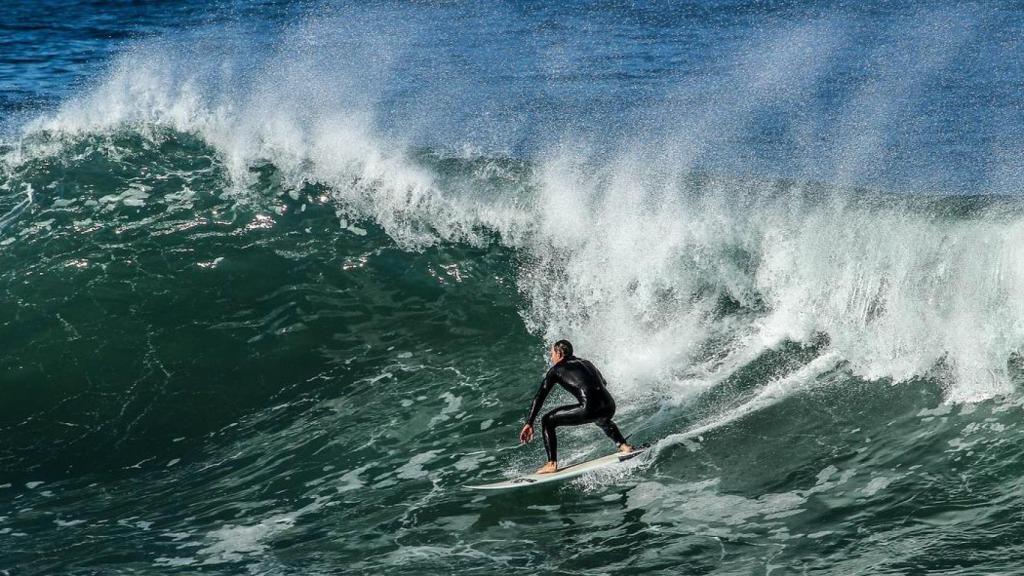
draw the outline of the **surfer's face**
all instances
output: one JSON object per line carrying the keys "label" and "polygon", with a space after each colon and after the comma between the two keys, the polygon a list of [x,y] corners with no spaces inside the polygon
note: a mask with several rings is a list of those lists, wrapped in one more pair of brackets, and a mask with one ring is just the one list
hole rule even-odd
{"label": "surfer's face", "polygon": [[557,349],[552,348],[550,352],[550,356],[552,365],[557,364],[563,357],[561,353]]}

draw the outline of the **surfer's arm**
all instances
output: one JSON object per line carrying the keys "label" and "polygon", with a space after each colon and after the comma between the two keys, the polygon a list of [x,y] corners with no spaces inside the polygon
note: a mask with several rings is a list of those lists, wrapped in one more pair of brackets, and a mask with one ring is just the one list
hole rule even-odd
{"label": "surfer's arm", "polygon": [[532,426],[543,404],[551,389],[557,381],[554,369],[548,371],[537,392],[533,400],[526,422],[527,425]]}

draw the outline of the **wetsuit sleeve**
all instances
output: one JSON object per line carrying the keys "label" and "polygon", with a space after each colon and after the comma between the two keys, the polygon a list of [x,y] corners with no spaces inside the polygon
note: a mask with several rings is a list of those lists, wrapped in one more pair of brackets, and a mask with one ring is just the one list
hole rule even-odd
{"label": "wetsuit sleeve", "polygon": [[557,381],[557,377],[554,369],[549,370],[541,384],[533,400],[526,423],[532,426],[545,400],[551,389]]}

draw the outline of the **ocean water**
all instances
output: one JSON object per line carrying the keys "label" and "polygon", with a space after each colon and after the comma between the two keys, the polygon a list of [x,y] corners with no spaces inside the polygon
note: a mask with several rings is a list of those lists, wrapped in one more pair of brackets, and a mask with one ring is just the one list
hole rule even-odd
{"label": "ocean water", "polygon": [[[0,574],[1007,574],[1024,572],[1024,358],[1024,9],[997,2],[386,2],[43,1],[6,3],[0,26]],[[653,450],[628,465],[568,482],[505,493],[480,493],[462,487],[531,471],[545,459],[540,442],[519,446],[516,434],[546,367],[545,347],[565,337],[609,379],[622,430]],[[561,431],[564,462],[601,455],[613,448],[595,426]]]}

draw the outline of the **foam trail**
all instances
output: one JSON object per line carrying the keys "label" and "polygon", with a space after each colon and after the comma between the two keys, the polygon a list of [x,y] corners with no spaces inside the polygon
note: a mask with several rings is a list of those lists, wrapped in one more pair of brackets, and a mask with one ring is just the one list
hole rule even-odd
{"label": "foam trail", "polygon": [[757,411],[776,404],[784,399],[813,385],[815,378],[826,372],[835,368],[842,360],[837,353],[828,351],[795,372],[782,378],[773,381],[767,385],[752,399],[720,415],[715,416],[711,421],[699,425],[684,432],[669,435],[654,444],[652,451],[655,457],[664,449],[678,444],[729,424]]}
{"label": "foam trail", "polygon": [[744,338],[738,343],[732,346],[728,354],[720,358],[716,358],[691,368],[692,374],[688,374],[685,378],[674,383],[674,387],[681,389],[684,393],[671,399],[670,404],[679,405],[694,395],[717,386],[732,376],[738,371],[751,363],[767,351],[772,349],[782,343],[783,338],[776,334],[755,333]]}

